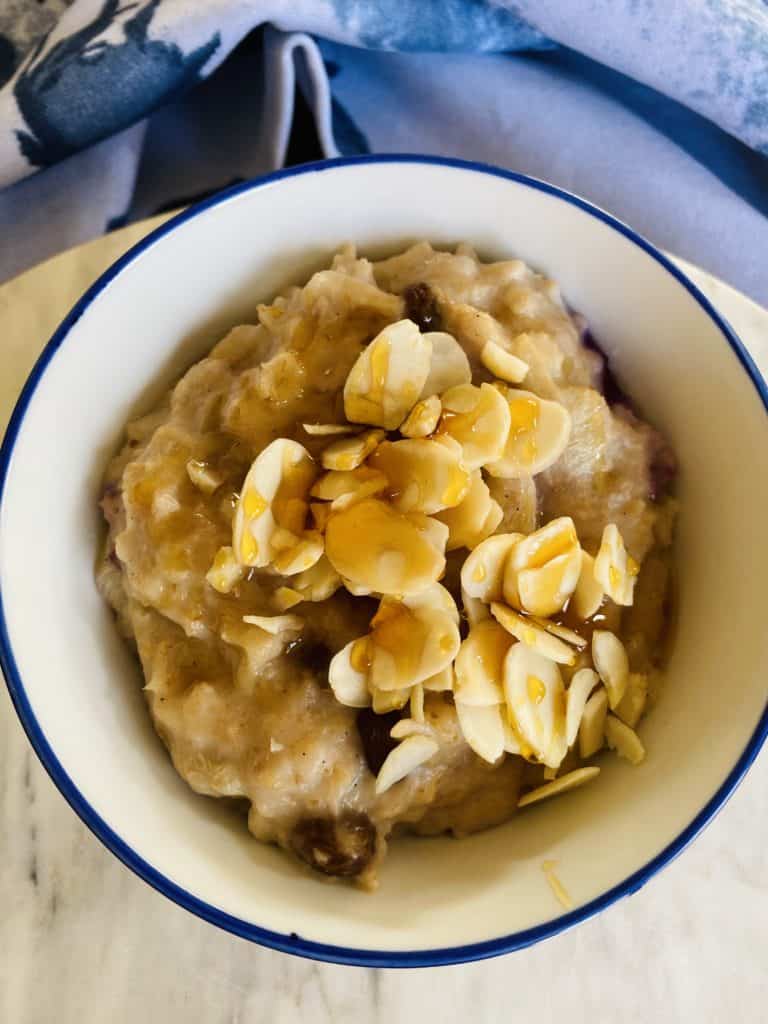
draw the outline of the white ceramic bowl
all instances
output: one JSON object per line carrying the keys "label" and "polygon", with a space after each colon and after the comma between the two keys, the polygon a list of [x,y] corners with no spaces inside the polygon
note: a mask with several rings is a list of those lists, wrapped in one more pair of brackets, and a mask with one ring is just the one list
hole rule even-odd
{"label": "white ceramic bowl", "polygon": [[[638,887],[679,852],[725,801],[758,751],[768,729],[764,591],[768,567],[765,519],[768,506],[768,390],[735,336],[691,282],[646,242],[602,211],[549,185],[491,168],[420,157],[376,157],[304,167],[236,188],[170,221],[117,262],[87,293],[57,331],[32,373],[7,432],[0,461],[0,651],[9,689],[29,738],[56,784],[83,820],[120,859],[167,896],[210,921],[259,943],[323,959],[383,966],[435,964],[474,959],[525,946],[584,919]],[[135,665],[94,586],[93,569],[101,528],[96,505],[102,471],[128,417],[148,404],[231,325],[253,317],[256,303],[318,268],[342,241],[354,238],[365,253],[386,251],[423,237],[443,246],[467,239],[487,256],[518,255],[558,280],[569,303],[587,316],[631,396],[673,442],[681,463],[678,556],[679,625],[663,699],[640,729],[649,755],[638,769],[610,757],[597,784],[528,811],[507,825],[464,840],[401,840],[393,844],[375,895],[311,878],[282,853],[254,841],[216,802],[194,795],[176,775],[148,719]],[[565,914],[554,900],[540,869],[545,858],[554,858],[577,908]]]}

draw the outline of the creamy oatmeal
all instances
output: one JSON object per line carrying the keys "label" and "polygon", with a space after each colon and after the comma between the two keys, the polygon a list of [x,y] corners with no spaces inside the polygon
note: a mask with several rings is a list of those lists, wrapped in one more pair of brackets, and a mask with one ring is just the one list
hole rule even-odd
{"label": "creamy oatmeal", "polygon": [[109,468],[101,504],[109,526],[98,582],[142,664],[149,713],[181,776],[200,794],[247,800],[249,829],[257,839],[280,844],[319,872],[373,885],[388,839],[401,832],[463,835],[502,822],[522,807],[585,783],[600,774],[596,756],[606,748],[636,764],[646,755],[636,728],[653,693],[665,619],[674,501],[669,495],[675,462],[666,444],[617,391],[581,319],[567,310],[556,284],[514,260],[483,264],[468,245],[444,253],[423,242],[392,258],[372,263],[345,247],[327,268],[258,310],[258,323],[236,327],[181,379],[158,409],[128,426],[126,444]]}

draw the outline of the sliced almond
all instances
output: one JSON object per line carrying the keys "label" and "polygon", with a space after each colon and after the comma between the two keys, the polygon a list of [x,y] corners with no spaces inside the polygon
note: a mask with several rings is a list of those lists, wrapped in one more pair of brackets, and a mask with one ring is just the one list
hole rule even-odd
{"label": "sliced almond", "polygon": [[335,471],[352,471],[358,468],[386,437],[385,431],[378,429],[371,429],[350,437],[345,437],[332,443],[322,452],[321,463],[326,470]]}
{"label": "sliced almond", "polygon": [[571,647],[530,619],[510,608],[497,602],[491,602],[491,612],[496,621],[525,647],[531,651],[560,664],[573,665],[576,659],[575,653]]}
{"label": "sliced almond", "polygon": [[189,459],[186,464],[187,473],[194,486],[207,495],[211,495],[220,487],[224,480],[222,474],[213,469],[210,465],[203,461],[194,459]]}
{"label": "sliced almond", "polygon": [[611,709],[616,709],[623,697],[626,690],[629,676],[629,667],[627,654],[623,644],[615,634],[606,630],[595,630],[592,637],[592,657],[594,665],[607,691]]}
{"label": "sliced almond", "polygon": [[503,396],[490,384],[484,383],[479,388],[470,384],[459,385],[443,393],[442,398],[443,411],[437,431],[453,438],[462,446],[462,460],[466,469],[472,471],[492,462],[500,457],[510,428],[510,416],[509,407]]}
{"label": "sliced almond", "polygon": [[410,708],[411,718],[418,722],[424,723],[424,688],[420,683],[412,687],[410,697]]}
{"label": "sliced almond", "polygon": [[324,544],[322,536],[319,532],[307,530],[294,546],[284,551],[279,552],[273,559],[273,566],[281,575],[290,576],[307,571],[316,564],[323,554]]}
{"label": "sliced almond", "polygon": [[615,709],[615,714],[631,728],[635,728],[645,709],[648,692],[648,677],[639,673],[629,673],[627,687],[622,699]]}
{"label": "sliced almond", "polygon": [[504,706],[502,713],[504,732],[504,750],[508,753],[519,756],[525,756],[524,752],[529,754],[532,753],[519,735],[514,725],[510,720],[508,709]]}
{"label": "sliced almond", "polygon": [[448,531],[443,525],[419,513],[402,514],[378,499],[368,498],[332,515],[326,525],[325,546],[327,557],[341,577],[370,592],[398,595],[416,594],[439,578],[445,567],[444,547]]}
{"label": "sliced almond", "polygon": [[467,594],[462,587],[461,598],[465,616],[468,622],[471,626],[491,617],[489,607],[483,601]]}
{"label": "sliced almond", "polygon": [[575,631],[550,620],[534,616],[529,616],[530,620],[543,629],[548,632],[581,651],[588,645],[588,641],[582,636]]}
{"label": "sliced almond", "polygon": [[622,538],[616,525],[611,523],[605,526],[599,551],[595,559],[594,574],[597,581],[609,597],[619,605],[628,606],[633,603],[634,588],[639,569],[637,562],[628,555]]}
{"label": "sliced almond", "polygon": [[393,506],[401,512],[417,511],[429,514],[458,505],[466,494],[469,487],[469,474],[460,463],[460,454],[437,442],[427,438],[418,438],[382,443],[369,459],[370,468],[380,472],[387,478]]}
{"label": "sliced almond", "polygon": [[566,696],[566,742],[569,749],[576,740],[586,704],[593,690],[599,683],[599,678],[593,670],[586,668],[575,673],[568,688]]}
{"label": "sliced almond", "polygon": [[332,596],[342,585],[342,579],[324,554],[312,567],[294,577],[291,582],[294,590],[299,592],[301,599],[313,602],[321,602]]}
{"label": "sliced almond", "polygon": [[644,760],[646,753],[643,745],[635,731],[614,715],[608,714],[605,724],[605,738],[609,748],[615,750],[619,756],[629,761],[634,765],[638,765]]}
{"label": "sliced almond", "polygon": [[236,558],[231,546],[224,546],[219,549],[206,576],[206,580],[214,589],[223,594],[230,593],[243,577],[246,569]]}
{"label": "sliced almond", "polygon": [[487,602],[500,600],[507,562],[510,555],[517,545],[523,538],[523,534],[511,533],[494,535],[481,542],[470,554],[464,563],[461,572],[461,583],[463,592],[469,596]]}
{"label": "sliced almond", "polygon": [[438,396],[434,394],[417,403],[406,418],[399,428],[400,434],[408,438],[422,438],[432,434],[435,430],[439,421],[442,410],[442,406]]}
{"label": "sliced almond", "polygon": [[421,735],[411,735],[398,744],[389,754],[385,760],[376,778],[375,789],[376,794],[380,795],[396,784],[418,767],[431,759],[438,750],[438,744],[434,739]]}
{"label": "sliced almond", "polygon": [[602,687],[590,696],[584,708],[578,732],[579,746],[579,754],[583,760],[592,756],[602,748],[604,741],[604,731],[608,708],[608,697],[606,692]]}
{"label": "sliced almond", "polygon": [[570,606],[578,617],[583,620],[590,619],[600,609],[605,595],[602,587],[595,577],[594,572],[595,559],[586,552],[581,549],[581,564],[579,578],[571,599]]}
{"label": "sliced almond", "polygon": [[402,718],[390,729],[390,738],[397,740],[402,740],[413,735],[421,735],[434,738],[434,730],[427,723],[414,720],[413,718]]}
{"label": "sliced almond", "polygon": [[529,369],[528,364],[490,339],[483,347],[480,354],[480,360],[487,369],[499,379],[508,383],[519,384],[525,379]]}
{"label": "sliced almond", "polygon": [[596,766],[587,766],[572,771],[525,794],[518,802],[518,808],[522,808],[559,794],[575,789],[597,777],[600,772],[600,768]]}
{"label": "sliced almond", "polygon": [[250,625],[254,625],[272,635],[277,635],[283,632],[301,632],[304,626],[304,621],[300,616],[293,614],[288,615],[266,616],[249,615],[243,616],[242,621]]}
{"label": "sliced almond", "polygon": [[286,611],[302,602],[304,599],[301,593],[289,587],[282,586],[276,589],[272,598],[273,603],[278,610],[282,612]]}
{"label": "sliced almond", "polygon": [[409,688],[398,690],[381,691],[370,685],[372,708],[376,714],[386,714],[393,711],[402,709],[410,700],[411,692]]}
{"label": "sliced almond", "polygon": [[307,452],[299,443],[281,437],[268,445],[256,458],[247,474],[236,507],[233,530],[233,548],[236,556],[243,565],[251,567],[264,567],[270,564],[275,553],[272,541],[278,530],[297,536],[303,532],[307,516],[309,491],[317,475],[316,466]]}
{"label": "sliced almond", "polygon": [[330,436],[350,433],[358,429],[356,425],[350,424],[319,424],[303,423],[302,426],[306,433],[312,436]]}
{"label": "sliced almond", "polygon": [[324,502],[310,502],[310,513],[312,522],[315,528],[319,532],[324,532],[331,513],[331,505]]}
{"label": "sliced almond", "polygon": [[490,706],[504,701],[503,683],[504,660],[513,641],[509,634],[492,619],[486,619],[472,628],[460,648],[455,660],[455,679],[454,692],[456,701],[475,706]]}
{"label": "sliced almond", "polygon": [[311,489],[310,493],[312,497],[331,502],[348,495],[364,491],[363,497],[385,490],[387,486],[387,480],[384,475],[366,466],[361,466],[353,470],[347,471],[329,471],[320,476]]}
{"label": "sliced almond", "polygon": [[432,609],[446,612],[458,627],[460,620],[460,614],[452,595],[441,583],[433,583],[424,590],[414,595],[403,597],[403,603],[412,610]]}
{"label": "sliced almond", "polygon": [[454,674],[453,667],[449,665],[442,670],[423,681],[422,685],[425,691],[436,692],[444,692],[451,691],[454,686]]}
{"label": "sliced almond", "polygon": [[431,342],[432,350],[429,372],[419,398],[424,399],[434,395],[439,395],[453,387],[470,383],[472,378],[471,368],[466,353],[458,341],[451,335],[445,332],[429,332],[423,336]]}
{"label": "sliced almond", "polygon": [[538,760],[549,767],[558,767],[567,751],[565,740],[566,717],[565,710],[565,692],[559,669],[554,662],[522,644],[514,644],[508,652],[504,664],[504,689],[508,712],[519,736],[533,751]]}
{"label": "sliced almond", "polygon": [[347,419],[355,423],[364,423],[393,430],[400,425],[420,397],[429,374],[433,348],[431,340],[420,332],[416,324],[406,319],[389,325],[365,348],[351,369],[344,386],[344,408]]}
{"label": "sliced almond", "polygon": [[452,614],[439,608],[429,607],[410,608],[403,602],[385,597],[371,623],[370,644],[371,657],[370,680],[372,685],[382,691],[412,687],[438,674],[453,662],[460,645],[460,633]]}
{"label": "sliced almond", "polygon": [[503,449],[498,458],[487,465],[487,472],[493,476],[511,478],[536,475],[551,467],[560,457],[567,446],[571,431],[571,418],[566,408],[557,402],[542,399],[530,392],[517,389],[508,389],[506,394],[510,413],[510,426]]}
{"label": "sliced almond", "polygon": [[365,669],[365,663],[361,666],[357,653],[360,649],[361,640],[356,640],[350,642],[333,657],[329,665],[328,674],[329,683],[336,698],[343,705],[355,708],[369,707],[371,703],[371,696],[367,682],[367,673]]}
{"label": "sliced almond", "polygon": [[568,553],[578,546],[578,539],[574,522],[571,517],[558,517],[525,537],[516,548],[513,563],[516,570],[540,568],[558,556]]}
{"label": "sliced almond", "polygon": [[466,494],[457,506],[437,512],[437,518],[449,527],[448,551],[463,547],[473,549],[494,532],[503,518],[503,512],[499,504],[491,497],[489,489],[483,478],[480,469],[471,474]]}
{"label": "sliced almond", "polygon": [[517,586],[520,602],[523,609],[537,616],[547,617],[561,612],[569,600],[577,584],[581,568],[581,555],[580,548],[574,547],[567,552],[552,559],[540,568],[523,569],[517,575]]}
{"label": "sliced almond", "polygon": [[502,705],[479,706],[466,704],[456,701],[456,711],[461,731],[470,748],[482,759],[493,764],[505,753],[505,736]]}
{"label": "sliced almond", "polygon": [[[569,517],[560,517],[529,534],[515,546],[514,555],[507,561],[503,583],[503,593],[505,601],[513,607],[520,609],[522,604],[519,588],[519,576],[521,572],[543,568],[556,559],[563,556],[571,556],[580,549],[573,519]],[[562,563],[557,563],[564,577],[563,583],[570,585],[574,570],[573,565],[566,560]],[[529,578],[530,589],[534,591],[534,582],[537,578]],[[550,578],[546,576],[538,578],[542,583]],[[557,573],[555,573],[555,583],[557,583]]]}

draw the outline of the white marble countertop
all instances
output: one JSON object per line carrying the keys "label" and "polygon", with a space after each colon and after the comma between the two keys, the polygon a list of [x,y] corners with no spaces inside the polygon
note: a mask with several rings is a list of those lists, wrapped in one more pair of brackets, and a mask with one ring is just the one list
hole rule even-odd
{"label": "white marble countertop", "polygon": [[[265,950],[220,931],[173,905],[124,868],[88,831],[59,795],[30,749],[3,687],[0,693],[0,1024],[99,1024],[216,1022],[222,1024],[310,1022],[314,1024],[410,1024],[424,1020],[488,1022],[526,1018],[539,1024],[566,1020],[571,1024],[699,1022],[753,1024],[768,1020],[768,754],[764,751],[727,807],[684,855],[640,891],[592,921],[534,948],[490,961],[463,966],[410,971],[360,969],[318,964]],[[58,258],[0,289],[0,431],[4,426],[11,402],[42,343],[73,300],[100,270],[147,229],[140,225]],[[695,277],[745,339],[765,370],[768,365],[768,314],[700,272]]]}

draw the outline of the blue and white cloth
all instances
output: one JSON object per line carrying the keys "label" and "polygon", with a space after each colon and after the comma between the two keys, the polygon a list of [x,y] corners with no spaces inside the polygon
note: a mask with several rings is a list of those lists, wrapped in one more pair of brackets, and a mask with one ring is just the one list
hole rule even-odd
{"label": "blue and white cloth", "polygon": [[296,87],[312,115],[300,130],[314,137],[319,155],[403,151],[450,155],[490,162],[551,180],[608,208],[659,244],[708,268],[768,305],[768,4],[763,0],[410,0],[4,0],[0,5],[0,281],[53,253],[117,226],[283,165],[290,153]]}

